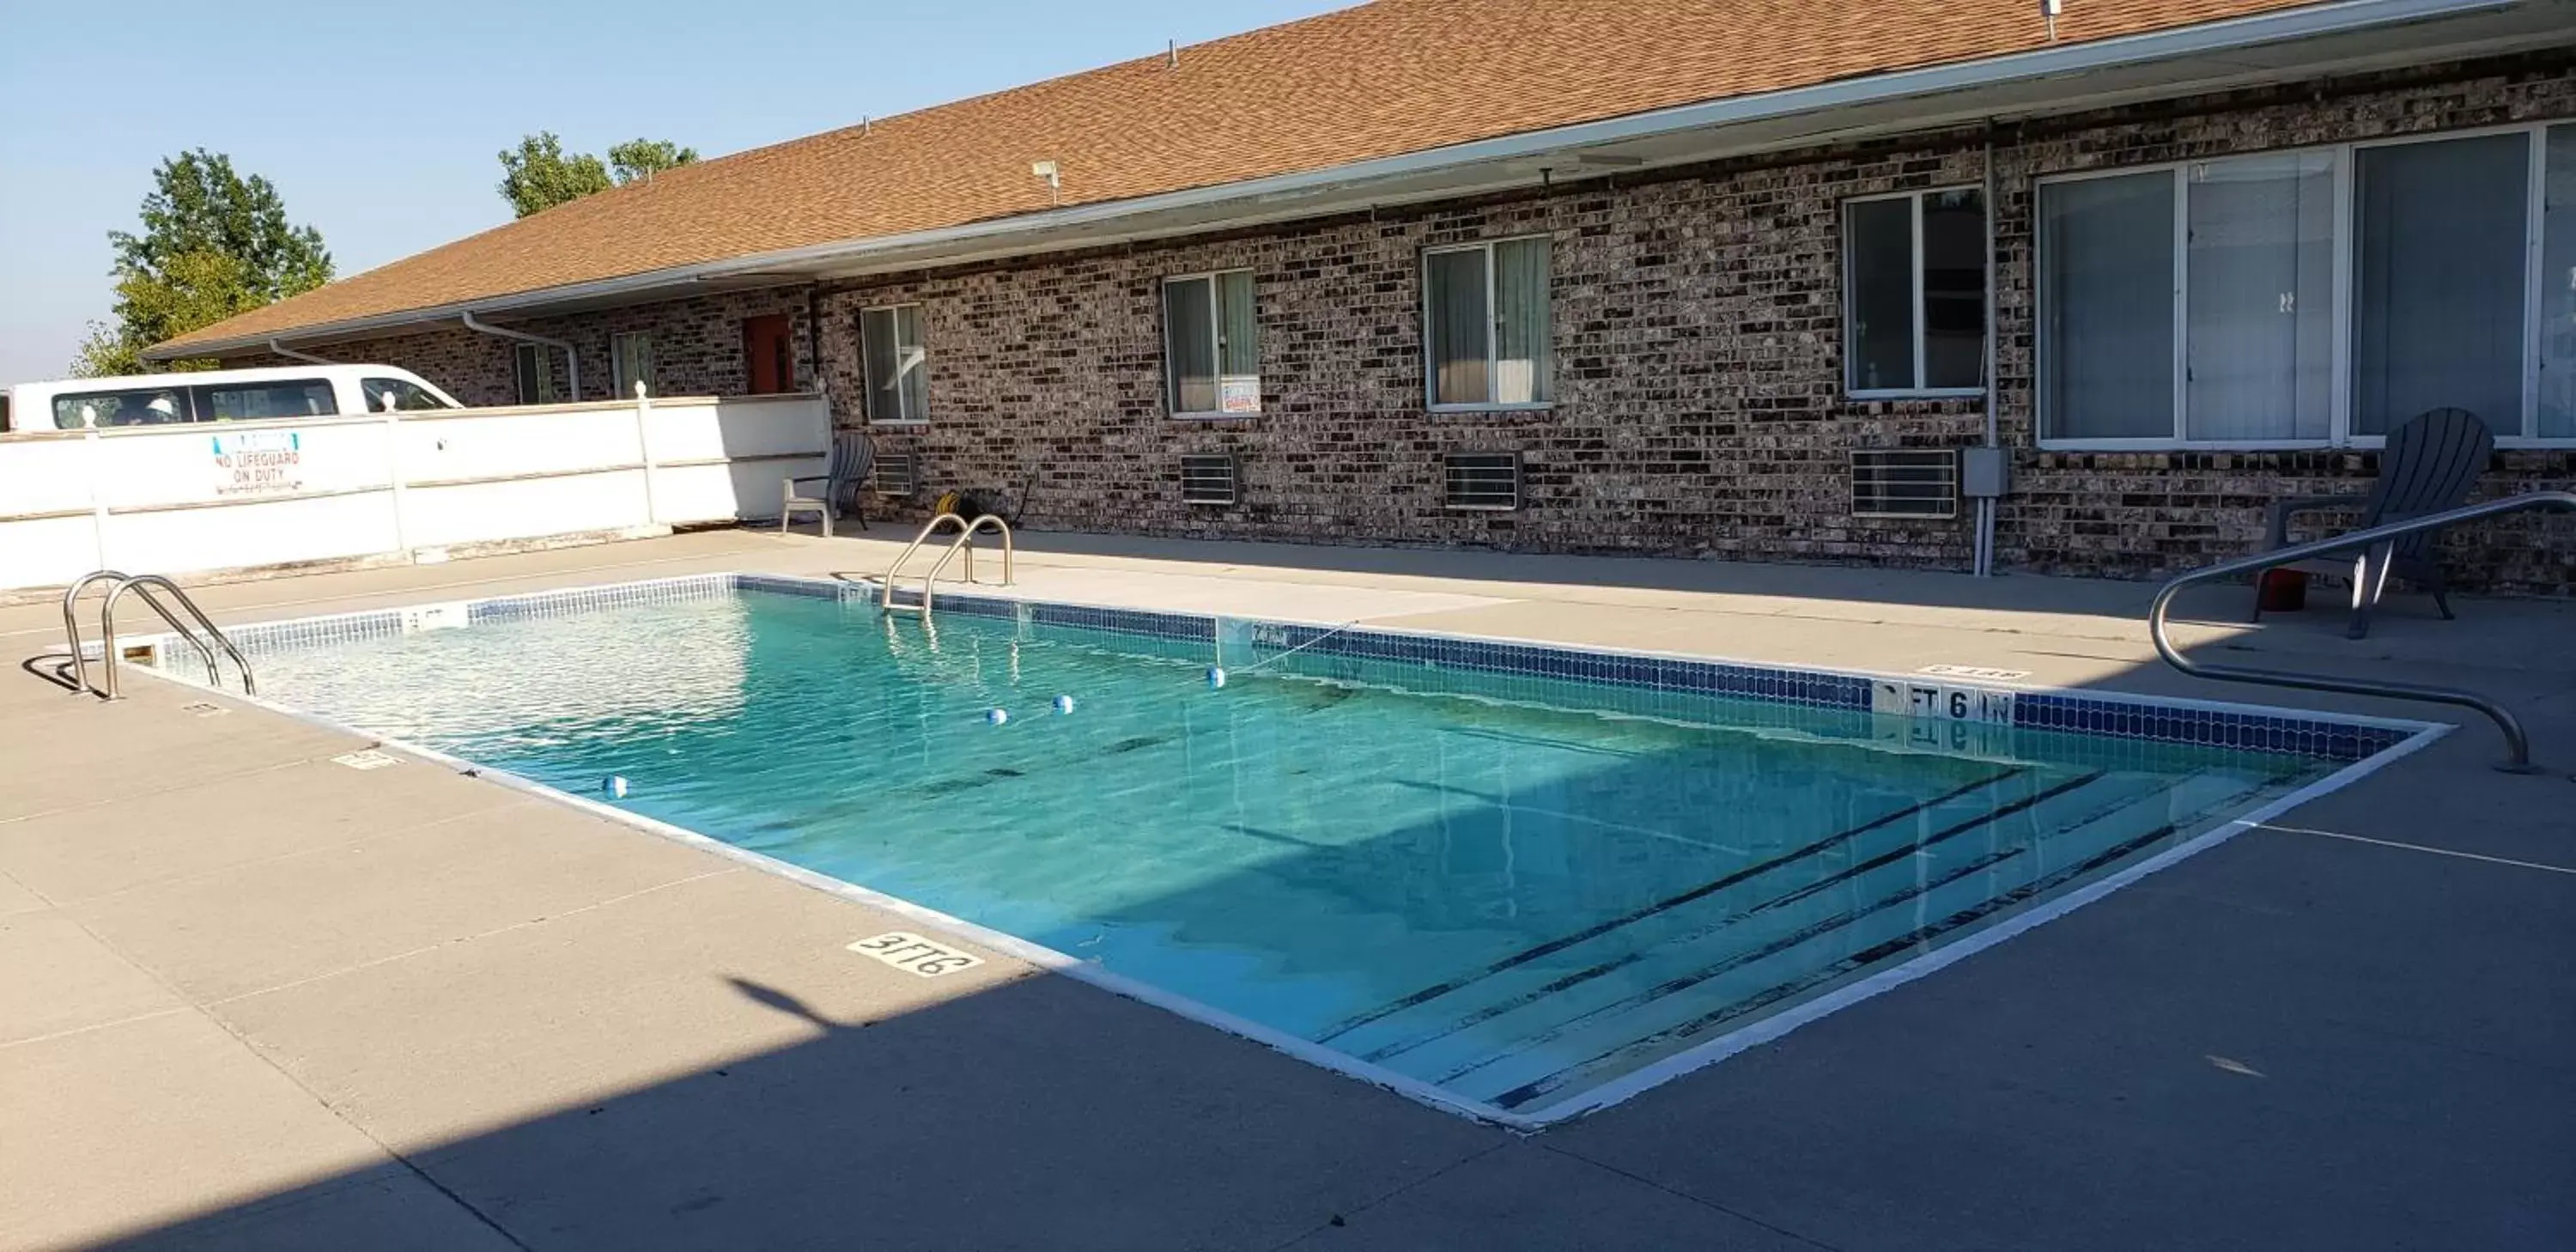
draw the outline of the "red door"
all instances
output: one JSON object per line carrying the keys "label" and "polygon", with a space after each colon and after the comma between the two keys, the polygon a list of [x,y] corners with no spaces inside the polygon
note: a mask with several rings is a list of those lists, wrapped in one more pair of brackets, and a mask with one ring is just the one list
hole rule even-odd
{"label": "red door", "polygon": [[748,389],[751,394],[783,393],[794,389],[794,370],[790,316],[784,314],[745,318],[742,324]]}

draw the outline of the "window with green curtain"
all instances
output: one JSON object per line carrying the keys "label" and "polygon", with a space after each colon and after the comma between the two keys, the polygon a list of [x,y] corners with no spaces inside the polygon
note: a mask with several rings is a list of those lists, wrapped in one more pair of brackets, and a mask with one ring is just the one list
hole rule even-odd
{"label": "window with green curtain", "polygon": [[548,350],[539,344],[522,343],[515,346],[513,356],[516,399],[519,404],[528,405],[555,403],[557,397]]}
{"label": "window with green curtain", "polygon": [[1500,242],[1494,245],[1495,352],[1492,376],[1493,400],[1498,403],[1538,403],[1550,399],[1549,342],[1550,338],[1549,241],[1541,237]]}
{"label": "window with green curtain", "polygon": [[1253,277],[1250,271],[1229,271],[1216,275],[1218,313],[1218,361],[1221,378],[1220,410],[1229,413],[1259,412],[1260,405],[1260,370],[1258,331],[1253,294]]}
{"label": "window with green curtain", "polygon": [[655,386],[652,365],[652,342],[648,332],[626,332],[613,335],[611,342],[611,360],[614,394],[621,399],[633,397],[637,382],[642,382],[650,395]]}
{"label": "window with green curtain", "polygon": [[1551,331],[1550,244],[1544,236],[1430,250],[1424,256],[1424,289],[1427,393],[1432,406],[1543,404],[1551,398]]}
{"label": "window with green curtain", "polygon": [[1164,284],[1164,325],[1168,409],[1177,416],[1242,415],[1260,411],[1259,347],[1251,271],[1238,270],[1170,278]]}
{"label": "window with green curtain", "polygon": [[878,423],[927,420],[926,361],[918,304],[862,310],[860,317],[861,358],[866,390],[865,409],[867,420]]}
{"label": "window with green curtain", "polygon": [[927,420],[927,383],[926,350],[923,340],[920,305],[903,305],[895,310],[894,325],[897,338],[897,384],[902,400],[904,414],[907,420]]}
{"label": "window with green curtain", "polygon": [[1215,316],[1210,280],[1204,276],[1168,281],[1164,287],[1164,303],[1168,406],[1174,414],[1205,414],[1217,411],[1218,390]]}

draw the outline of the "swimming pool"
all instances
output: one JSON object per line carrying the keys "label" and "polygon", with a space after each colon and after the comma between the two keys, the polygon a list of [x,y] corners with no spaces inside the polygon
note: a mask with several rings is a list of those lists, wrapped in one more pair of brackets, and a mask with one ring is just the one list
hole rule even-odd
{"label": "swimming pool", "polygon": [[2196,837],[2427,733],[2422,725],[1974,687],[1388,632],[943,596],[937,621],[881,613],[853,586],[752,576],[715,576],[258,626],[237,632],[273,701],[623,809],[967,924],[1051,963],[1438,1103],[1510,1123],[1541,1124],[1598,1106],[2101,889]]}

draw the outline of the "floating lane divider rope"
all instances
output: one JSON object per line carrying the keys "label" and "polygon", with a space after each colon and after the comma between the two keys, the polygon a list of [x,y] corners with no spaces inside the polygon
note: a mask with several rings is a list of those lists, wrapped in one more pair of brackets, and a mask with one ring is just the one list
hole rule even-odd
{"label": "floating lane divider rope", "polygon": [[[1297,646],[1280,651],[1237,672],[1245,674],[1255,673],[1279,661],[1356,627],[1359,623],[1356,619],[1333,627]],[[1220,689],[1226,685],[1230,673],[1221,666],[1211,666],[1206,673],[1207,685],[1212,689]]]}

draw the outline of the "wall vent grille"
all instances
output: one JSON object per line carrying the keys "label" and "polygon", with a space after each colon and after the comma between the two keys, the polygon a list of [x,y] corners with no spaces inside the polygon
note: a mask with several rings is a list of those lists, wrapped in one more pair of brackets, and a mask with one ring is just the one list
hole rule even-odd
{"label": "wall vent grille", "polygon": [[1516,452],[1454,452],[1444,457],[1444,506],[1454,510],[1503,511],[1520,508],[1522,479],[1520,455]]}
{"label": "wall vent grille", "polygon": [[1929,519],[1947,519],[1957,516],[1959,493],[1959,461],[1955,449],[1864,449],[1852,451],[1851,472],[1852,508],[1853,516]]}
{"label": "wall vent grille", "polygon": [[1238,459],[1233,454],[1189,454],[1179,457],[1182,499],[1185,504],[1222,506],[1237,504],[1239,496]]}
{"label": "wall vent grille", "polygon": [[910,497],[918,491],[919,469],[917,453],[882,453],[877,457],[872,474],[874,489],[879,495],[889,497]]}

